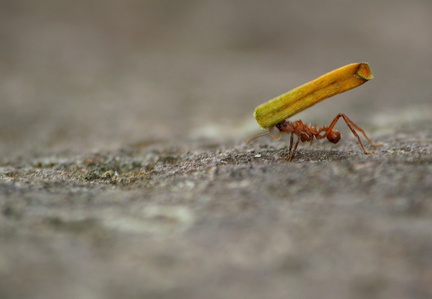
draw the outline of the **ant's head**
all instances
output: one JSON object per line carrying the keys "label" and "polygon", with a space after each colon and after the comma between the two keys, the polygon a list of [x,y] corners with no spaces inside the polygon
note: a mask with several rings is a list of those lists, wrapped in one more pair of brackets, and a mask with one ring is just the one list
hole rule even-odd
{"label": "ant's head", "polygon": [[341,138],[341,136],[340,132],[334,129],[332,129],[327,135],[327,139],[331,142],[335,144],[338,143]]}

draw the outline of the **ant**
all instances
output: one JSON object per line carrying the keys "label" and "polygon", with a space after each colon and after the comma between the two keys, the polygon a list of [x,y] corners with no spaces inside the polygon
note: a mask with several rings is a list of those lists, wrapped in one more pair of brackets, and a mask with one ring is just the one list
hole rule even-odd
{"label": "ant", "polygon": [[[374,154],[377,152],[367,152],[359,136],[356,131],[360,131],[367,140],[371,146],[381,146],[383,143],[373,143],[371,140],[362,129],[344,114],[339,113],[333,120],[329,126],[322,126],[321,128],[316,125],[306,124],[299,120],[293,122],[285,120],[269,128],[269,130],[253,137],[246,141],[247,144],[259,137],[269,134],[275,141],[279,141],[284,133],[290,134],[290,144],[287,158],[284,160],[292,161],[298,146],[299,142],[310,142],[310,145],[314,138],[318,140],[326,138],[332,143],[337,144],[341,138],[341,133],[333,128],[341,117],[345,122],[355,137],[357,138],[360,145],[365,154]],[[294,135],[298,136],[294,145]],[[277,128],[278,132],[272,132],[275,127]]]}

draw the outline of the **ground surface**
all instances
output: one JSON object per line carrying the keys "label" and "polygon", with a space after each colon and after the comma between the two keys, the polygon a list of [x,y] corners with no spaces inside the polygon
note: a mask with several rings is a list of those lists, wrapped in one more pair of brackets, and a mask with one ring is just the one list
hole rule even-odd
{"label": "ground surface", "polygon": [[[0,99],[0,298],[432,298],[432,110],[430,85],[432,34],[432,8],[429,1],[367,1],[348,3],[344,1],[303,1],[297,5],[283,2],[181,1],[155,1],[88,1],[84,7],[71,0],[54,6],[50,1],[0,1]],[[323,142],[302,145],[292,163],[284,160],[288,144],[263,137],[246,146],[243,141],[260,130],[251,115],[255,105],[335,68],[356,61],[369,61],[376,78],[360,88],[321,103],[298,116],[306,122],[328,124],[338,112],[344,112],[365,129],[374,140],[384,142],[375,155],[364,155],[347,128],[339,124],[343,137],[338,146]]]}

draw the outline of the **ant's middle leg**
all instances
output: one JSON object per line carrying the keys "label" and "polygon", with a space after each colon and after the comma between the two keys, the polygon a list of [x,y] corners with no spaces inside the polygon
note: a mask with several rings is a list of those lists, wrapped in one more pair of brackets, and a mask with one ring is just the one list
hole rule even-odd
{"label": "ant's middle leg", "polygon": [[361,128],[350,119],[344,114],[341,113],[337,115],[329,126],[326,132],[323,136],[324,137],[325,137],[331,132],[333,128],[336,124],[338,120],[342,117],[347,125],[350,129],[353,134],[358,140],[359,143],[365,154],[373,154],[376,152],[370,152],[366,151],[362,142],[359,135],[357,134],[356,130],[360,131],[367,140],[371,146],[380,146],[383,144],[381,143],[374,143],[366,134],[362,128]]}

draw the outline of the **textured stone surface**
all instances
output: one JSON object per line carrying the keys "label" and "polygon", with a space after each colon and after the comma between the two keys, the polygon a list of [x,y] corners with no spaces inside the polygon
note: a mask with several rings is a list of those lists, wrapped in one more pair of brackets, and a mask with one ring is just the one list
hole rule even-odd
{"label": "textured stone surface", "polygon": [[[432,159],[430,60],[432,13],[430,1],[363,1],[348,4],[344,1],[303,1],[297,4],[281,1],[178,1],[87,1],[86,5],[67,0],[55,5],[48,1],[0,1],[0,142],[0,298],[430,298],[432,294]],[[365,156],[347,128],[339,124],[343,138],[337,147],[325,142],[301,145],[293,162],[284,161],[288,144],[263,137],[246,146],[243,141],[260,130],[251,115],[256,105],[339,66],[356,61],[369,61],[376,78],[358,89],[325,101],[298,116],[304,121],[327,125],[339,111],[347,114],[376,140],[384,143],[374,155]]]}

